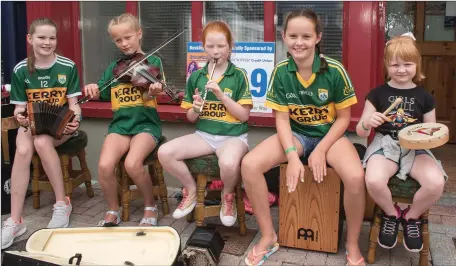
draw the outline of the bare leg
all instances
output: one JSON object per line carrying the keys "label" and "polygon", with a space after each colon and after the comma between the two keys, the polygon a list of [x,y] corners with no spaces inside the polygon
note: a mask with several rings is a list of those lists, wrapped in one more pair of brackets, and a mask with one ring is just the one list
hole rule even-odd
{"label": "bare leg", "polygon": [[[103,144],[98,165],[98,179],[102,188],[103,194],[108,206],[109,210],[118,211],[119,209],[119,204],[117,194],[117,182],[115,174],[115,168],[124,154],[129,150],[130,144],[130,137],[112,133],[107,135]],[[107,222],[112,222],[117,218],[111,214],[106,214],[104,220]]]}
{"label": "bare leg", "polygon": [[53,188],[56,197],[56,201],[62,201],[68,204],[65,197],[65,192],[63,180],[63,176],[59,157],[55,147],[58,146],[68,140],[71,136],[67,135],[63,136],[61,140],[57,140],[52,137],[48,135],[40,135],[34,137],[34,145],[42,163],[44,171],[45,171]]}
{"label": "bare leg", "polygon": [[[125,167],[128,174],[130,176],[141,192],[144,198],[144,203],[145,207],[151,207],[155,206],[155,202],[153,192],[153,187],[151,178],[148,172],[144,168],[143,164],[146,157],[153,151],[157,144],[154,139],[150,134],[146,133],[141,133],[136,135],[131,139],[130,149],[127,156],[125,160]],[[144,217],[157,217],[157,213],[148,210],[144,210]]]}
{"label": "bare leg", "polygon": [[410,173],[411,176],[420,183],[421,187],[414,196],[413,203],[410,209],[406,214],[406,219],[417,219],[437,201],[442,195],[444,187],[444,177],[440,169],[431,157],[425,154],[421,154],[416,157]]}
{"label": "bare leg", "polygon": [[158,152],[159,159],[164,169],[173,176],[180,180],[184,187],[188,189],[190,195],[196,194],[196,183],[183,160],[197,157],[214,153],[212,147],[201,137],[195,134],[191,134],[180,137],[166,143],[161,146]]}
{"label": "bare leg", "polygon": [[[265,180],[264,173],[279,164],[287,161],[287,158],[280,142],[278,135],[275,134],[262,142],[246,155],[244,157],[242,161],[241,170],[245,190],[252,205],[255,216],[260,228],[261,234],[261,238],[255,248],[256,254],[266,250],[277,241],[277,236],[273,226],[268,200],[268,192],[267,185]],[[294,136],[293,138],[294,143],[298,151],[299,156],[303,156],[303,148],[299,141]]]}
{"label": "bare leg", "polygon": [[331,165],[341,178],[344,184],[344,207],[346,215],[347,225],[347,234],[346,249],[352,261],[358,262],[363,257],[359,248],[359,236],[361,231],[365,208],[365,188],[364,171],[356,150],[352,143],[346,137],[342,137],[333,144],[327,153],[327,161],[329,165]]}
{"label": "bare leg", "polygon": [[224,184],[224,193],[227,194],[232,193],[238,181],[240,174],[240,167],[242,158],[248,152],[248,147],[241,139],[233,138],[228,140],[219,147],[216,151],[217,156],[221,173],[221,178]]}
{"label": "bare leg", "polygon": [[30,177],[30,165],[31,161],[34,151],[33,139],[29,129],[26,133],[21,126],[18,131],[16,142],[16,150],[14,162],[12,169],[11,178],[11,216],[16,222],[20,222],[22,214],[25,197]]}
{"label": "bare leg", "polygon": [[398,169],[398,165],[394,162],[386,158],[382,155],[376,154],[369,158],[366,169],[366,184],[368,192],[371,197],[380,208],[384,211],[387,216],[397,216],[397,211],[392,200],[392,195],[390,190],[387,185],[390,178],[396,173]]}

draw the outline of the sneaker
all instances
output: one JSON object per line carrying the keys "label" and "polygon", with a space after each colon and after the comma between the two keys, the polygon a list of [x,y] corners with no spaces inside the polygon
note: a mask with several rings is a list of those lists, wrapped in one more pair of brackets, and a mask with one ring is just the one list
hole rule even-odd
{"label": "sneaker", "polygon": [[14,239],[22,235],[26,232],[26,228],[25,224],[22,219],[22,217],[20,223],[16,222],[11,218],[13,217],[9,217],[4,223],[2,229],[2,245],[1,250],[5,249],[9,247],[13,244]]}
{"label": "sneaker", "polygon": [[72,209],[71,201],[70,201],[69,197],[66,197],[67,201],[68,199],[68,204],[62,201],[59,201],[54,204],[53,210],[53,214],[52,218],[47,227],[48,228],[64,228],[68,227],[70,218],[70,216]]}
{"label": "sneaker", "polygon": [[404,232],[404,247],[409,251],[414,252],[418,252],[422,250],[423,246],[423,241],[421,225],[422,224],[421,220],[414,219],[410,219],[406,220],[404,215],[408,212],[409,208],[408,208],[403,211],[402,217],[402,221],[401,221]]}
{"label": "sneaker", "polygon": [[224,194],[222,190],[221,196],[222,202],[222,204],[220,212],[220,218],[222,222],[225,226],[233,226],[237,219],[237,213],[235,197],[235,193]]}
{"label": "sneaker", "polygon": [[391,249],[392,248],[396,245],[397,241],[398,231],[401,218],[401,211],[400,209],[396,204],[395,207],[397,209],[398,215],[396,216],[388,216],[384,214],[381,215],[381,222],[380,231],[378,237],[378,244],[382,247],[387,249]]}
{"label": "sneaker", "polygon": [[183,193],[183,197],[181,201],[176,209],[173,213],[173,218],[178,219],[179,219],[187,215],[192,212],[195,207],[197,202],[196,199],[196,193],[192,195],[189,195],[188,190],[187,188],[183,188],[182,193]]}

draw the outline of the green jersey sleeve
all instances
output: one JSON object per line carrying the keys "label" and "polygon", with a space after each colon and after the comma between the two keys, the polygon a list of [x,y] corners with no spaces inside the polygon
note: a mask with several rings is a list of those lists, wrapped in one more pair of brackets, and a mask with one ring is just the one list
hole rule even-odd
{"label": "green jersey sleeve", "polygon": [[67,87],[67,91],[66,96],[67,98],[71,98],[77,96],[82,95],[81,89],[80,86],[80,82],[77,68],[75,67],[77,66],[73,66],[70,71],[69,76],[69,81]]}
{"label": "green jersey sleeve", "polygon": [[237,99],[236,98],[238,104],[245,105],[253,105],[252,97],[249,86],[249,80],[248,80],[246,71],[243,69],[239,69],[240,74],[239,81],[239,93]]}
{"label": "green jersey sleeve", "polygon": [[12,73],[11,80],[11,86],[10,103],[15,104],[26,104],[28,101],[27,93],[26,92],[26,88],[25,77],[20,77],[22,72],[21,73],[20,69],[17,71]]}
{"label": "green jersey sleeve", "polygon": [[280,68],[279,70],[280,65],[277,65],[274,69],[270,80],[267,92],[266,97],[265,107],[270,108],[277,111],[284,112],[288,112],[288,104],[286,100],[283,83],[280,74]]}
{"label": "green jersey sleeve", "polygon": [[333,74],[334,86],[334,93],[335,97],[334,98],[335,108],[338,110],[345,108],[357,103],[357,99],[355,93],[353,85],[350,78],[343,65],[336,61],[331,59],[327,59],[328,64],[332,66],[335,70]]}

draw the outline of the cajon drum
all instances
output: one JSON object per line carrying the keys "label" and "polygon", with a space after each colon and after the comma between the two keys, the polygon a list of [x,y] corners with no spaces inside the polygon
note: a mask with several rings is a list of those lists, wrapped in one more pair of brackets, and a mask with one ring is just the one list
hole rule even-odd
{"label": "cajon drum", "polygon": [[287,164],[280,165],[280,186],[279,227],[279,232],[278,236],[280,245],[294,248],[332,253],[337,253],[340,234],[342,231],[342,221],[340,208],[341,198],[341,181],[334,169],[327,167],[327,174],[322,183],[318,184],[314,180],[312,173],[307,165],[304,165],[305,170],[304,184],[299,179],[296,191],[289,193],[286,183],[286,176]]}

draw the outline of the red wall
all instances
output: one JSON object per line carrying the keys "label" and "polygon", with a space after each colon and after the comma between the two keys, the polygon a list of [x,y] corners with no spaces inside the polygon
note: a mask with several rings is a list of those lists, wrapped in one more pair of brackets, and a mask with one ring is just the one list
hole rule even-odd
{"label": "red wall", "polygon": [[[362,113],[365,97],[370,89],[383,82],[383,65],[382,61],[384,44],[385,2],[375,2],[344,2],[343,47],[343,63],[350,75],[358,97],[358,104],[352,108],[352,122],[349,130],[353,130]],[[59,27],[58,40],[58,47],[63,55],[73,60],[77,64],[81,79],[81,84],[85,84],[82,79],[83,67],[82,63],[80,30],[78,24],[80,18],[79,9],[79,2],[35,2],[29,1],[27,5],[27,18],[28,22],[38,17],[47,16],[55,20]],[[275,27],[274,22],[275,2],[264,2],[264,41],[275,41]],[[194,1],[192,5],[192,41],[200,41],[202,28],[203,2]],[[112,117],[111,111],[108,103],[89,102],[83,106],[83,115],[91,117]],[[173,107],[166,106],[159,110],[162,119],[173,121],[186,118],[177,106]],[[252,125],[267,126],[274,126],[274,120],[271,114],[252,114]],[[136,1],[127,1],[126,11],[136,14],[138,13],[138,6]]]}

